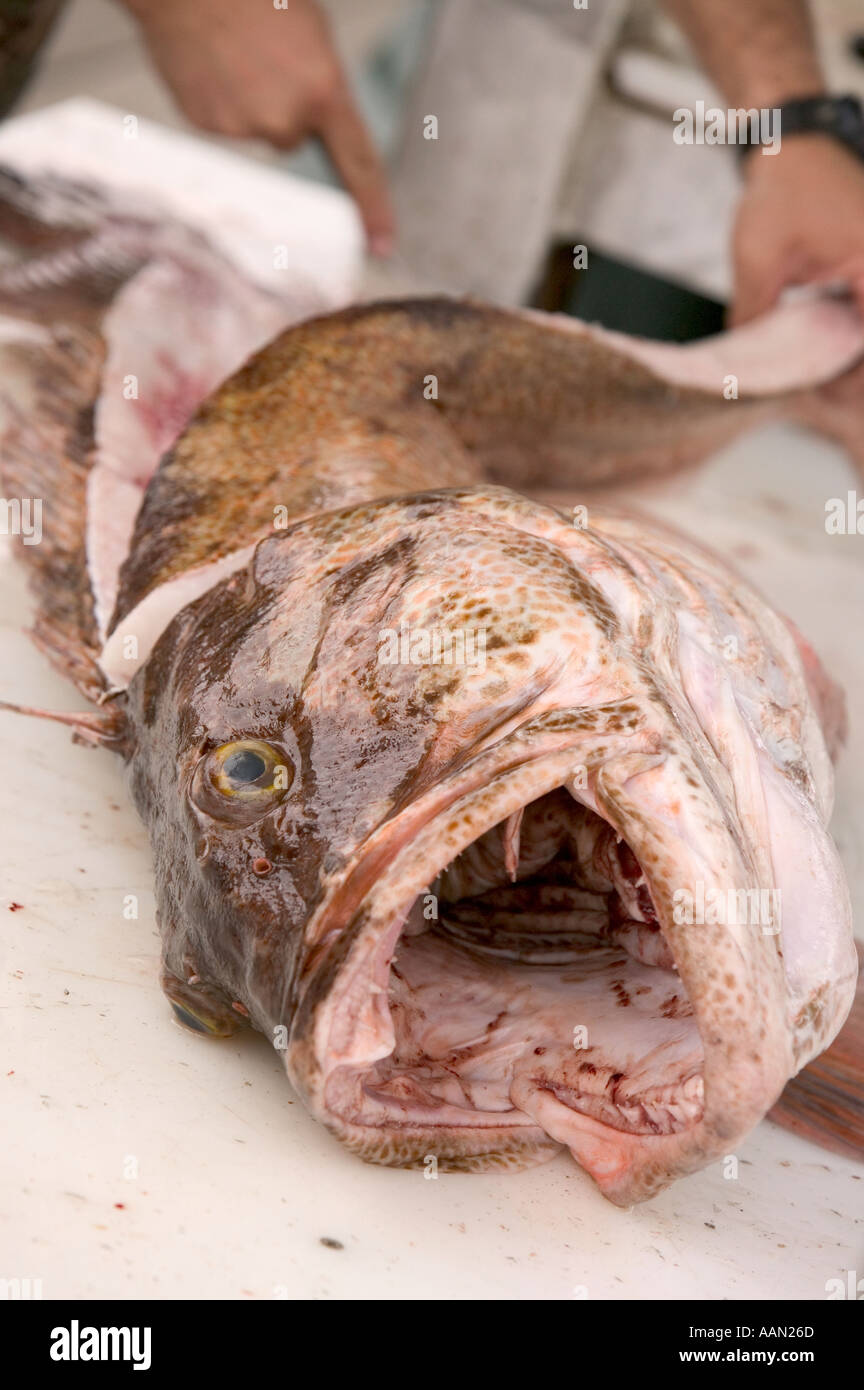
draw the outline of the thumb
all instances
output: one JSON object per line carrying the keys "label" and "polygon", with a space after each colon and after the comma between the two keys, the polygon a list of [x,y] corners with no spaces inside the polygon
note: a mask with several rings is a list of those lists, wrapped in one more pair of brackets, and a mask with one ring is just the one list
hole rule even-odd
{"label": "thumb", "polygon": [[741,228],[736,236],[733,255],[734,292],[729,321],[732,327],[741,326],[771,309],[776,302],[788,278],[782,270],[780,247],[767,242],[761,229],[755,235],[753,229]]}

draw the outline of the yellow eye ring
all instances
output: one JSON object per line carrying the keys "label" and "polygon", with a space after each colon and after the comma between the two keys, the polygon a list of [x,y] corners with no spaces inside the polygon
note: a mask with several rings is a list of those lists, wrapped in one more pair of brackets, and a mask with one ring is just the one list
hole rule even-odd
{"label": "yellow eye ring", "polygon": [[293,765],[280,750],[261,740],[244,739],[229,742],[212,750],[203,757],[196,768],[192,783],[192,799],[201,810],[218,819],[252,821],[280,801],[292,784],[294,777]]}
{"label": "yellow eye ring", "polygon": [[260,799],[263,793],[268,796],[287,790],[293,779],[293,769],[272,746],[260,740],[248,739],[228,743],[216,749],[210,754],[211,766],[210,776],[213,786],[224,795],[244,800]]}

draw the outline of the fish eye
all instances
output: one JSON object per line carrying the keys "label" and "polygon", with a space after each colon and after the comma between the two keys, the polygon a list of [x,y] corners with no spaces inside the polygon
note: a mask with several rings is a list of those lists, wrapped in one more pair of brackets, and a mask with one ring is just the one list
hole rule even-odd
{"label": "fish eye", "polygon": [[293,782],[294,766],[280,750],[261,740],[247,739],[228,742],[205,754],[196,767],[192,783],[192,799],[199,808],[215,818],[249,824],[279,802]]}
{"label": "fish eye", "polygon": [[267,769],[267,761],[260,753],[253,749],[243,748],[233,751],[223,762],[222,767],[225,777],[235,786],[259,781]]}

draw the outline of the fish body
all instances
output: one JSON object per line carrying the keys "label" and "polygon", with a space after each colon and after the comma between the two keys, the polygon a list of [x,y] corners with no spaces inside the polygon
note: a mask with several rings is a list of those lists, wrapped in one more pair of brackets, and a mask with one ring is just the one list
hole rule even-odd
{"label": "fish body", "polygon": [[[85,440],[49,551],[34,564],[42,645],[97,704],[78,732],[121,751],[153,846],[165,991],[187,1024],[220,1036],[251,1023],[283,1052],[288,1077],[314,1115],[353,1150],[375,1162],[473,1169],[526,1166],[567,1147],[613,1201],[628,1205],[729,1151],[771,1107],[788,1079],[834,1039],[852,1003],[857,969],[846,883],[830,835],[832,756],[842,738],[842,700],[804,639],[720,559],[658,525],[595,502],[589,489],[689,466],[741,429],[785,411],[818,412],[821,385],[856,369],[864,344],[856,315],[840,302],[792,307],[761,327],[690,349],[633,342],[585,326],[440,299],[359,307],[290,327],[205,398],[158,462],[135,446],[124,463],[110,439],[138,437],[103,395],[113,335],[130,321],[91,297],[69,372],[71,401],[94,394],[118,423],[97,452]],[[70,412],[40,413],[37,390],[32,419],[7,431],[7,471],[20,481],[38,466],[52,502],[69,475]],[[109,501],[138,487],[142,505],[120,539],[94,524],[94,507]],[[56,346],[70,316],[55,298],[50,342],[12,341],[20,373]],[[146,308],[151,262],[118,273],[130,314]],[[520,494],[545,482],[574,494],[581,504],[568,513]],[[73,577],[75,601],[57,589],[57,574]],[[723,395],[731,363],[741,396]]]}

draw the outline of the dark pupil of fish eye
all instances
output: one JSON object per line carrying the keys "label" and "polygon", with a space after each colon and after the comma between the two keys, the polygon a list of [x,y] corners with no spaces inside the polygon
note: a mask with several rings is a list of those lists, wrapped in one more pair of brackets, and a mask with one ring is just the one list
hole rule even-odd
{"label": "dark pupil of fish eye", "polygon": [[246,784],[256,782],[266,770],[266,762],[260,754],[250,750],[242,750],[232,754],[226,759],[223,770],[226,776],[234,783]]}

